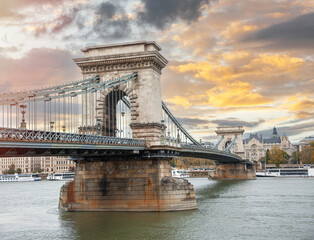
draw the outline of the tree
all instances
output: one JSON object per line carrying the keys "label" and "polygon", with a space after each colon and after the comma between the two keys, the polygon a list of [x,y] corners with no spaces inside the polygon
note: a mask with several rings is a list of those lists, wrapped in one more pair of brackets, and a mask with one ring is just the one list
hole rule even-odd
{"label": "tree", "polygon": [[278,167],[281,165],[279,164],[281,164],[285,162],[285,161],[282,150],[277,146],[275,146],[271,148],[269,155],[270,159],[269,163],[275,164],[277,168]]}
{"label": "tree", "polygon": [[282,153],[285,160],[288,161],[289,160],[291,156],[286,152],[282,150]]}
{"label": "tree", "polygon": [[270,161],[270,151],[271,150],[267,149],[265,157],[266,163]]}
{"label": "tree", "polygon": [[21,174],[22,170],[21,168],[17,168],[16,171],[16,173]]}
{"label": "tree", "polygon": [[311,148],[312,146],[312,150],[311,161],[310,161],[313,165],[314,163],[314,142],[313,140],[310,144]]}
{"label": "tree", "polygon": [[310,146],[303,146],[302,151],[300,153],[300,160],[302,163],[303,164],[307,164],[311,163],[312,151],[312,147]]}
{"label": "tree", "polygon": [[294,151],[292,154],[292,163],[297,164],[300,162],[299,159],[300,155],[298,151]]}
{"label": "tree", "polygon": [[170,166],[172,167],[176,167],[176,158],[175,160],[174,158],[170,160]]}
{"label": "tree", "polygon": [[9,167],[8,174],[15,174],[15,165],[13,164],[12,163]]}
{"label": "tree", "polygon": [[266,163],[265,159],[266,161],[266,156],[262,157],[261,157],[257,160],[261,163],[261,167],[265,169],[266,169]]}

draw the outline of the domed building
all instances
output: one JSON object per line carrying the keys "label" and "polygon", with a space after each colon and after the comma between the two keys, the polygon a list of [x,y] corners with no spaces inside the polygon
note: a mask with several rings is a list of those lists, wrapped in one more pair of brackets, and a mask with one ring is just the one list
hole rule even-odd
{"label": "domed building", "polygon": [[267,149],[271,149],[272,147],[277,146],[281,149],[286,152],[291,156],[291,155],[293,151],[293,147],[291,143],[286,135],[280,136],[277,132],[276,126],[275,128],[274,126],[272,136],[269,138],[263,138],[262,134],[258,135],[259,134],[250,134],[249,138],[243,140],[244,154],[245,154],[244,158],[252,161],[252,160],[256,161],[265,156],[266,154]]}

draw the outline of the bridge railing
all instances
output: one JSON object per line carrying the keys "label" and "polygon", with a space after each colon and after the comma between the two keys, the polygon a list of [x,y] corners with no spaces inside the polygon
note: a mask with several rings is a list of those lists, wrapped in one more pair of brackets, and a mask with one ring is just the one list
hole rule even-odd
{"label": "bridge railing", "polygon": [[70,133],[56,132],[52,132],[32,130],[19,129],[11,128],[0,128],[0,141],[10,140],[19,141],[34,141],[57,142],[61,142],[78,143],[95,144],[118,145],[128,145],[141,146],[145,146],[145,142],[144,140],[113,137],[97,135],[76,134]]}

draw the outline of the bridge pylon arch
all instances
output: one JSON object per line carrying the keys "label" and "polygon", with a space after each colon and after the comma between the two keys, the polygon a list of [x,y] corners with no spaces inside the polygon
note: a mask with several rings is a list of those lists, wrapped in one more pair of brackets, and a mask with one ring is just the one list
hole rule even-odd
{"label": "bridge pylon arch", "polygon": [[[162,120],[161,76],[162,70],[168,62],[160,53],[161,47],[155,42],[142,41],[115,45],[87,47],[81,51],[86,55],[82,58],[74,59],[75,63],[80,67],[84,78],[99,75],[102,82],[108,81],[118,76],[124,76],[136,72],[138,73],[138,78],[131,82],[124,83],[117,87],[128,95],[130,101],[131,115],[132,138],[137,139],[145,139],[148,146],[159,145],[163,127]],[[103,130],[106,122],[103,117]]]}
{"label": "bridge pylon arch", "polygon": [[244,130],[242,126],[221,126],[223,127],[218,127],[216,131],[215,131],[219,139],[218,138],[219,141],[217,147],[218,150],[223,151],[229,150],[230,152],[239,156],[243,158],[244,157],[243,136]]}

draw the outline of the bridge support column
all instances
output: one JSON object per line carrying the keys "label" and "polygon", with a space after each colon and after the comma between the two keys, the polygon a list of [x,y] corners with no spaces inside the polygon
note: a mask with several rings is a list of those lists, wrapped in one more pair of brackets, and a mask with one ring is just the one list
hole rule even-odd
{"label": "bridge support column", "polygon": [[209,171],[209,178],[212,179],[231,179],[229,180],[236,179],[251,180],[256,179],[256,173],[253,165],[252,164],[242,163],[227,163],[223,164],[218,164],[215,170]]}
{"label": "bridge support column", "polygon": [[169,163],[169,159],[132,159],[128,159],[96,160],[92,159],[81,161],[77,161],[76,165],[74,181],[66,183],[61,189],[59,207],[68,211],[176,211],[196,209],[196,204],[194,188],[187,180],[172,178]]}

